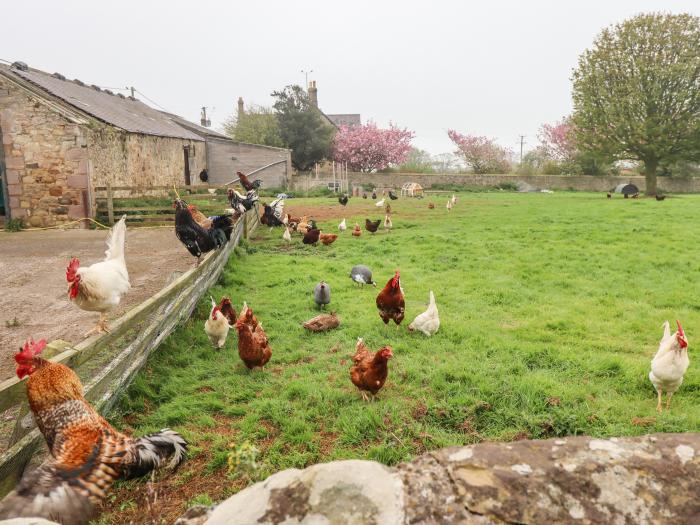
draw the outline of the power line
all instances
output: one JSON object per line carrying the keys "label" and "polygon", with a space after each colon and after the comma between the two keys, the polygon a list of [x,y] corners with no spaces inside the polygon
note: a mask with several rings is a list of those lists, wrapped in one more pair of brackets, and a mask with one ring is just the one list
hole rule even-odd
{"label": "power line", "polygon": [[159,104],[145,95],[144,93],[135,88],[128,88],[138,93],[142,96],[147,100],[162,110],[166,112],[171,113],[170,111]]}

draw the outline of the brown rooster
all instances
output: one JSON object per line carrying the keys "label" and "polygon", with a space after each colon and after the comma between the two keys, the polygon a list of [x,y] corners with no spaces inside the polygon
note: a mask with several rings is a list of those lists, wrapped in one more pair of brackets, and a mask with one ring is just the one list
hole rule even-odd
{"label": "brown rooster", "polygon": [[394,277],[390,279],[378,295],[376,299],[376,305],[379,310],[379,314],[385,324],[388,324],[392,318],[398,327],[404,318],[405,312],[405,303],[403,291],[400,284],[400,273],[397,269]]}
{"label": "brown rooster", "polygon": [[262,181],[258,180],[251,182],[247,176],[238,170],[236,173],[238,175],[240,183],[246,191],[250,191],[258,188],[262,185]]}
{"label": "brown rooster", "polygon": [[365,228],[368,231],[373,234],[377,231],[379,226],[381,222],[381,219],[375,221],[371,221],[368,219],[366,219]]}
{"label": "brown rooster", "polygon": [[0,519],[19,517],[43,517],[63,524],[78,525],[87,524],[95,514],[97,506],[105,499],[108,490],[116,480],[139,477],[167,464],[173,468],[185,459],[187,444],[179,434],[168,429],[140,438],[133,438],[116,431],[84,398],[82,385],[77,375],[69,367],[38,357],[47,342],[43,340],[35,343],[31,338],[15,356],[17,376],[21,379],[28,375],[27,392],[29,404],[37,424],[45,439],[52,457],[29,475],[0,503]]}
{"label": "brown rooster", "polygon": [[360,390],[363,400],[368,401],[367,391],[373,398],[379,390],[383,387],[388,375],[388,361],[393,355],[391,347],[385,346],[379,349],[373,356],[366,346],[362,338],[358,338],[355,353],[353,357],[353,364],[350,369],[350,378],[354,385]]}
{"label": "brown rooster", "polygon": [[356,223],[352,233],[353,236],[358,237],[362,235],[362,232],[359,226],[360,225]]}
{"label": "brown rooster", "polygon": [[335,312],[331,312],[330,314],[321,314],[303,323],[302,326],[307,329],[313,332],[321,332],[337,328],[340,324],[340,320]]}
{"label": "brown rooster", "polygon": [[320,240],[323,245],[329,245],[333,243],[338,238],[338,234],[334,234],[320,233]]}
{"label": "brown rooster", "polygon": [[304,234],[303,241],[304,244],[309,244],[313,245],[318,243],[320,237],[321,231],[317,228],[311,228]]}
{"label": "brown rooster", "polygon": [[251,328],[254,318],[252,310],[248,307],[245,312],[245,319],[240,319],[236,322],[235,326],[238,332],[238,350],[239,356],[248,369],[261,368],[270,360],[272,353],[266,334],[259,323],[255,328]]}

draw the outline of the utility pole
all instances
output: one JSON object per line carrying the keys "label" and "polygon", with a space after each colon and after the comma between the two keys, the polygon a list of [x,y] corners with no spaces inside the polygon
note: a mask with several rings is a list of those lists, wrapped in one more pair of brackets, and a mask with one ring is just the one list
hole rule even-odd
{"label": "utility pole", "polygon": [[301,70],[301,73],[305,75],[305,88],[308,89],[308,75],[313,72],[312,68],[311,70]]}
{"label": "utility pole", "polygon": [[520,139],[520,164],[522,164],[523,160],[523,145],[525,144],[524,137],[525,139],[525,135],[519,135]]}

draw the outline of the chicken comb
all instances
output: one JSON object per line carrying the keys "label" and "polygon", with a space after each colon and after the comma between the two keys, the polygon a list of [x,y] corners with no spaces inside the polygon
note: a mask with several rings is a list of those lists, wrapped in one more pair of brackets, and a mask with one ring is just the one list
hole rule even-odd
{"label": "chicken comb", "polygon": [[685,337],[684,331],[681,325],[679,320],[676,320],[677,325],[678,329],[678,333],[682,338],[686,338]]}
{"label": "chicken comb", "polygon": [[66,278],[68,282],[74,282],[78,269],[80,265],[79,259],[73,257],[70,261],[68,266],[66,270]]}
{"label": "chicken comb", "polygon": [[47,343],[45,339],[42,339],[37,342],[34,342],[33,338],[29,337],[31,338],[27,339],[23,347],[21,347],[19,352],[15,355],[15,359],[19,364],[21,360],[22,361],[29,360],[41,352],[45,347]]}

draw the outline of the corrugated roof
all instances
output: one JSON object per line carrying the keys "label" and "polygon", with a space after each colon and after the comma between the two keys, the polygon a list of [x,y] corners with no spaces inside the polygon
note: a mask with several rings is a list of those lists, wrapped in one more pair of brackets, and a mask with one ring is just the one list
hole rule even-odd
{"label": "corrugated roof", "polygon": [[205,127],[189,121],[178,115],[163,111],[162,112],[165,116],[175,121],[179,125],[201,136],[218,138],[222,139],[231,140],[231,138],[210,128]]}
{"label": "corrugated roof", "polygon": [[2,72],[20,77],[79,110],[107,123],[129,132],[166,137],[170,137],[202,141],[203,138],[179,125],[163,113],[139,101],[111,94],[87,85],[68,80],[63,80],[45,72],[34,69],[23,71],[13,68],[2,68]]}

